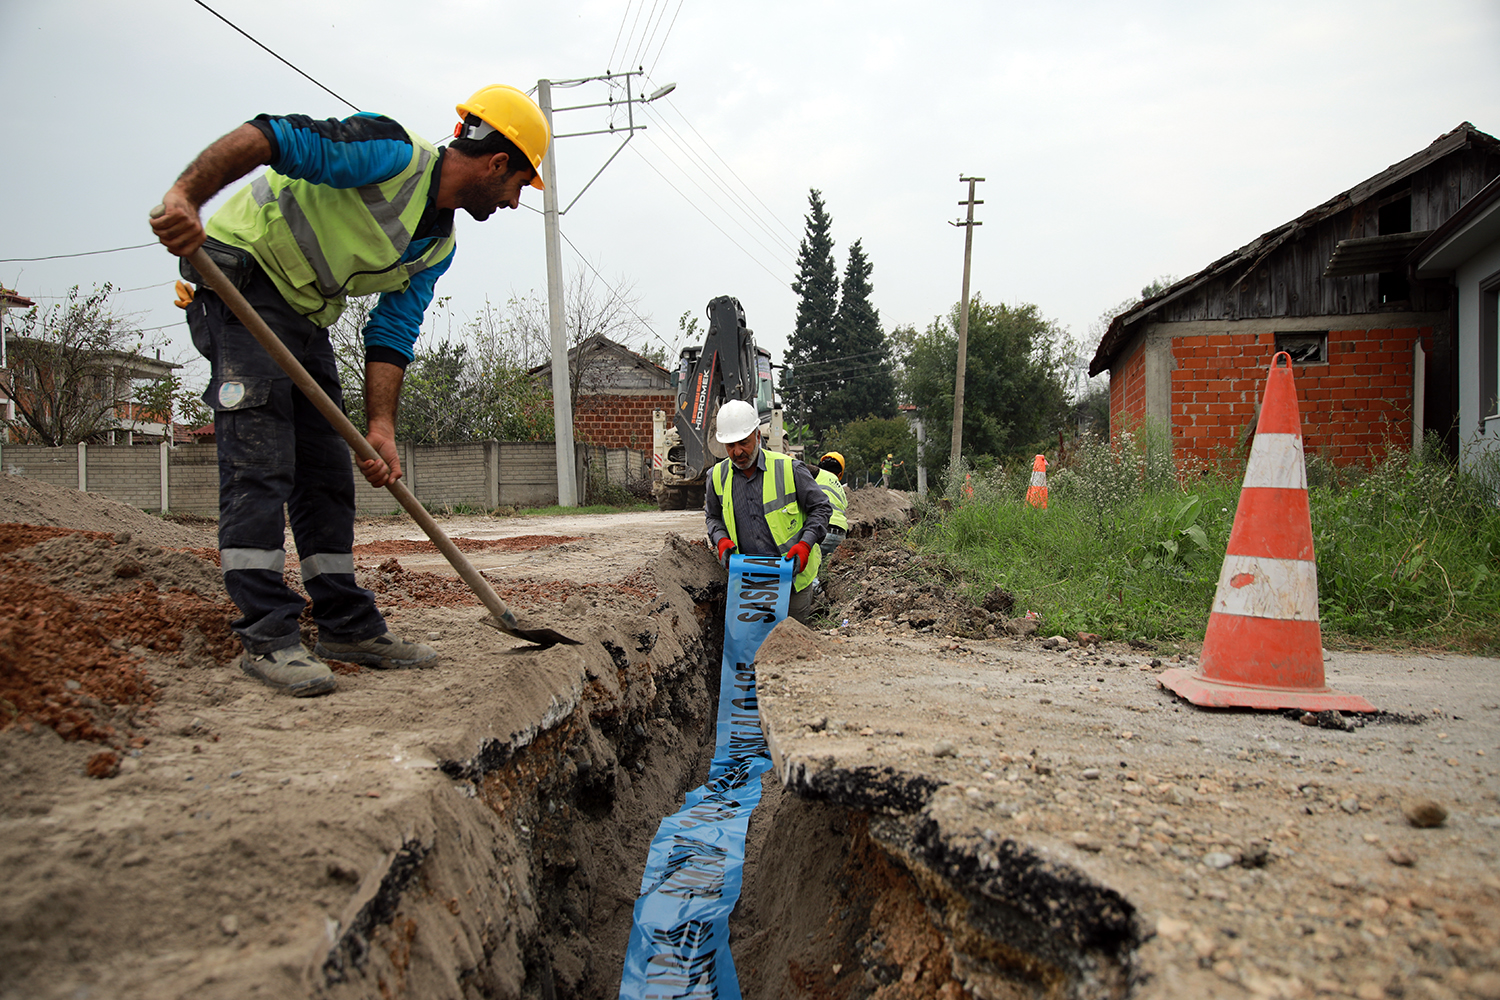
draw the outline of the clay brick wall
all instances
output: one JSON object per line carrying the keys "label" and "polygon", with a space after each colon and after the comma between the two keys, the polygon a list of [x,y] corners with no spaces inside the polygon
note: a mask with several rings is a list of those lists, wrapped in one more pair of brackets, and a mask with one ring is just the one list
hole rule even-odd
{"label": "clay brick wall", "polygon": [[[1329,330],[1327,362],[1293,365],[1305,453],[1322,455],[1338,464],[1381,459],[1387,442],[1411,441],[1412,345],[1419,339],[1431,351],[1432,327],[1409,328]],[[1213,460],[1241,444],[1254,424],[1267,370],[1274,353],[1274,333],[1180,336],[1172,339],[1171,408],[1174,444],[1178,456]],[[1144,404],[1132,408],[1127,375],[1124,412],[1144,413]]]}
{"label": "clay brick wall", "polygon": [[601,394],[580,397],[575,411],[574,432],[577,441],[597,446],[651,451],[653,438],[652,413],[659,409],[671,412],[675,405],[675,396],[668,394],[623,395]]}
{"label": "clay brick wall", "polygon": [[1112,374],[1110,384],[1110,432],[1112,438],[1135,422],[1142,420],[1145,414],[1145,353],[1138,344]]}

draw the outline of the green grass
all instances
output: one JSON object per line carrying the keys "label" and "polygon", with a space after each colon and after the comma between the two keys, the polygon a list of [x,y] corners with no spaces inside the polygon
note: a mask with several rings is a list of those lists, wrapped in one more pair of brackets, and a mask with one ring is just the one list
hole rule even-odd
{"label": "green grass", "polygon": [[[1099,444],[1082,449],[1068,468],[1049,475],[1049,508],[1043,512],[1024,503],[1029,467],[972,476],[973,499],[951,488],[945,504],[923,504],[911,536],[913,543],[961,570],[976,600],[997,584],[1017,597],[1016,615],[1035,611],[1049,634],[1084,631],[1115,639],[1145,639],[1165,644],[1201,642],[1238,502],[1243,468],[1197,467],[1176,471],[1162,449],[1129,441],[1117,452]],[[1325,643],[1334,646],[1418,646],[1500,653],[1500,515],[1492,476],[1467,474],[1440,460],[1418,461],[1400,452],[1372,468],[1336,469],[1309,459],[1309,497],[1319,582],[1320,614]],[[964,472],[949,478],[961,486]]]}

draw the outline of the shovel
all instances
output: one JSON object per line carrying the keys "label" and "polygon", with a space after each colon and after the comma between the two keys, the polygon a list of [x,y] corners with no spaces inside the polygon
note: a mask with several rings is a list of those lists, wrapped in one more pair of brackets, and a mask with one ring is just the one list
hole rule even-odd
{"label": "shovel", "polygon": [[[276,336],[240,292],[200,246],[188,258],[209,287],[225,302],[256,339],[345,440],[360,459],[382,461],[379,454]],[[483,621],[503,632],[544,647],[580,643],[552,629],[521,628],[506,604],[402,482],[392,479],[385,486],[418,524],[493,616]],[[151,214],[154,218],[163,211],[159,205]]]}

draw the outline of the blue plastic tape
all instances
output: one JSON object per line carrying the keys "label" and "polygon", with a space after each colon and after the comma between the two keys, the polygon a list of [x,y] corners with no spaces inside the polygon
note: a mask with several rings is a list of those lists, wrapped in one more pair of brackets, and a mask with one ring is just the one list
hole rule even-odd
{"label": "blue plastic tape", "polygon": [[650,847],[626,954],[619,996],[623,1000],[740,1000],[740,991],[729,947],[728,919],[739,898],[749,818],[761,795],[761,777],[772,765],[759,718],[753,659],[769,631],[787,612],[792,587],[793,563],[781,558],[731,555],[715,751],[707,783],[689,792],[682,809],[662,821]]}

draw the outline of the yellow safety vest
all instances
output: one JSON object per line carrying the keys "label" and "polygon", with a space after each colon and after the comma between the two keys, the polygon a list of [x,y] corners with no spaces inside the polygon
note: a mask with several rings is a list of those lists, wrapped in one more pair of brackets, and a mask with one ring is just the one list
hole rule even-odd
{"label": "yellow safety vest", "polygon": [[[766,468],[762,476],[763,492],[763,513],[768,527],[781,555],[785,556],[801,533],[806,517],[797,502],[792,458],[786,455],[765,450]],[[738,546],[730,478],[734,472],[732,461],[724,459],[715,466],[710,477],[715,493],[720,497],[723,519],[728,533]],[[794,576],[794,590],[799,591],[810,585],[817,576],[822,554],[820,546],[812,545],[805,568]]]}
{"label": "yellow safety vest", "polygon": [[406,290],[412,276],[446,258],[456,242],[452,233],[432,240],[430,246],[415,260],[401,262],[426,207],[433,176],[430,167],[438,154],[434,146],[407,130],[413,145],[411,161],[403,171],[383,182],[345,189],[293,179],[269,170],[231,196],[205,227],[211,237],[249,250],[289,304],[321,328],[331,325],[343,311],[346,297]]}
{"label": "yellow safety vest", "polygon": [[828,469],[817,469],[816,482],[828,497],[833,509],[829,525],[847,531],[848,523],[846,514],[848,503],[847,494],[837,475]]}

